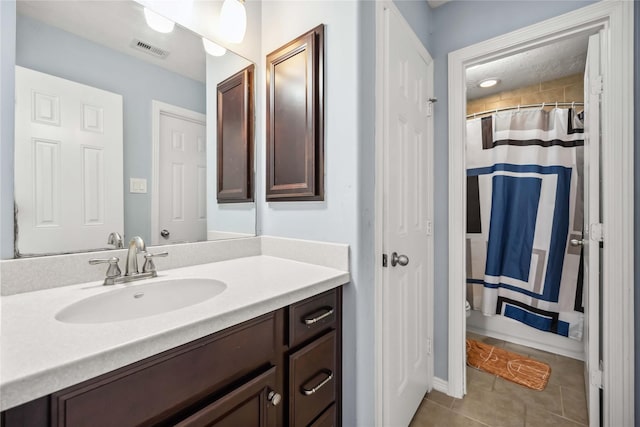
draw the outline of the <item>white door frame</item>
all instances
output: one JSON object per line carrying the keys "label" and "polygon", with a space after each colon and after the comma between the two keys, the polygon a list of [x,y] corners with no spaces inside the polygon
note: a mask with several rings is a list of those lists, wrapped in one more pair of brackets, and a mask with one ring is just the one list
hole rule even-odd
{"label": "white door frame", "polygon": [[603,270],[604,293],[602,302],[603,346],[603,418],[605,426],[626,426],[634,424],[634,271],[633,256],[634,196],[633,187],[634,165],[633,148],[634,140],[633,57],[633,1],[603,1],[580,9],[456,51],[449,54],[449,272],[449,297],[448,394],[461,399],[465,391],[465,257],[466,180],[465,155],[465,118],[466,114],[465,67],[508,55],[588,30],[603,29],[610,34],[604,55],[604,90],[602,98],[603,182],[604,253]]}
{"label": "white door frame", "polygon": [[193,121],[206,127],[206,116],[207,115],[159,101],[152,100],[152,146],[151,199],[151,245],[157,245],[162,244],[159,239],[159,217],[160,213],[159,202],[159,159],[160,137],[160,118],[162,114]]}
{"label": "white door frame", "polygon": [[[384,115],[386,109],[384,95],[384,72],[385,68],[384,41],[385,28],[384,11],[389,8],[395,12],[402,24],[408,28],[414,43],[422,55],[430,60],[429,66],[433,71],[433,61],[431,56],[398,9],[391,0],[376,1],[376,38],[375,83],[375,199],[374,245],[375,257],[375,298],[374,302],[375,372],[375,426],[382,426],[383,420],[383,386],[384,370],[383,357],[384,351],[382,339],[383,329],[383,294],[382,290],[385,285],[382,263],[384,227],[383,215],[384,207]],[[433,265],[433,236],[429,240],[428,253],[432,255],[428,263],[430,272],[427,276],[427,299],[433,305],[433,290],[434,286]],[[429,170],[433,171],[433,127],[427,135],[427,149],[429,153]],[[433,172],[427,185],[427,191],[431,199],[427,214],[428,218],[433,219]],[[429,310],[427,332],[429,337],[433,343],[433,310]],[[433,353],[431,344],[430,348],[429,377],[433,382]]]}

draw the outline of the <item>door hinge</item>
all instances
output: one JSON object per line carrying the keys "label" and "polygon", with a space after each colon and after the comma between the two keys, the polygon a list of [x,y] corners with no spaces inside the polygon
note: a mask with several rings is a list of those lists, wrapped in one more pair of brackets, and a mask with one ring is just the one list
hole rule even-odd
{"label": "door hinge", "polygon": [[387,267],[388,265],[388,258],[387,254],[383,254],[382,257],[382,265],[383,267]]}
{"label": "door hinge", "polygon": [[596,241],[602,242],[604,239],[603,223],[595,223],[590,225],[590,239]]}
{"label": "door hinge", "polygon": [[426,351],[427,355],[431,355],[432,353],[432,342],[431,338],[427,338],[426,343]]}
{"label": "door hinge", "polygon": [[602,387],[602,370],[600,369],[594,369],[596,370],[591,370],[590,375],[590,384],[601,389]]}
{"label": "door hinge", "polygon": [[433,106],[436,101],[437,103],[437,98],[429,98],[427,101],[427,116],[430,117],[433,115]]}
{"label": "door hinge", "polygon": [[601,76],[597,76],[592,79],[591,86],[591,93],[595,95],[600,95],[603,91],[603,77]]}
{"label": "door hinge", "polygon": [[431,236],[433,232],[432,220],[427,220],[426,225],[426,234],[427,236]]}

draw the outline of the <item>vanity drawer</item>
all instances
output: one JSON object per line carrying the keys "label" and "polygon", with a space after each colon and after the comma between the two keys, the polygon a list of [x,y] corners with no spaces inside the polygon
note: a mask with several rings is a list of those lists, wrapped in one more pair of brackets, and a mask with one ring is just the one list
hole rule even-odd
{"label": "vanity drawer", "polygon": [[337,413],[336,408],[336,404],[334,403],[314,422],[309,427],[336,427],[338,426],[336,417]]}
{"label": "vanity drawer", "polygon": [[153,357],[62,391],[52,395],[52,414],[53,426],[124,426],[151,425],[180,411],[220,389],[240,380],[269,363],[276,357],[277,325],[282,326],[281,317],[274,312]]}
{"label": "vanity drawer", "polygon": [[329,328],[335,328],[336,324],[338,306],[337,303],[337,290],[334,289],[324,293],[310,298],[290,306],[289,327],[290,346],[293,347]]}
{"label": "vanity drawer", "polygon": [[337,377],[336,366],[336,331],[333,330],[289,356],[289,365],[290,427],[307,427],[312,421],[335,401]]}

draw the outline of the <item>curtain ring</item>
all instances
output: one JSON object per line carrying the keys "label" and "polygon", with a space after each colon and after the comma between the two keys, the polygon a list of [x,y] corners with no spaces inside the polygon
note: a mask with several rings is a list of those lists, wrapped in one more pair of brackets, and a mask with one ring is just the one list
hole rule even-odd
{"label": "curtain ring", "polygon": [[574,100],[571,104],[571,108],[574,109],[575,107],[575,102]]}
{"label": "curtain ring", "polygon": [[558,101],[556,101],[555,106],[556,110],[558,107]]}
{"label": "curtain ring", "polygon": [[543,102],[541,108],[542,109],[544,109],[545,105],[545,102]]}
{"label": "curtain ring", "polygon": [[518,104],[517,108],[517,112],[520,112],[520,104]]}

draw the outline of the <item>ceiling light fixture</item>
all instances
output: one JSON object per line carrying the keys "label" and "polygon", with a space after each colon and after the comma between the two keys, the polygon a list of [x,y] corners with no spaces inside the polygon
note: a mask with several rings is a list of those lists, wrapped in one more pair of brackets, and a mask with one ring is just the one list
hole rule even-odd
{"label": "ceiling light fixture", "polygon": [[246,11],[244,5],[244,0],[224,0],[220,14],[220,30],[223,37],[228,41],[234,43],[238,43],[242,42],[246,31],[247,21]]}
{"label": "ceiling light fixture", "polygon": [[496,85],[501,81],[495,78],[488,78],[490,79],[486,79],[479,82],[478,86],[482,88],[488,88],[492,87]]}
{"label": "ceiling light fixture", "polygon": [[215,56],[223,56],[226,52],[226,48],[223,47],[203,37],[202,40],[205,51],[210,55]]}
{"label": "ceiling light fixture", "polygon": [[149,27],[158,32],[163,33],[169,33],[173,31],[175,24],[174,22],[144,7],[144,13],[146,22]]}

